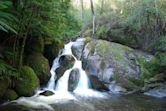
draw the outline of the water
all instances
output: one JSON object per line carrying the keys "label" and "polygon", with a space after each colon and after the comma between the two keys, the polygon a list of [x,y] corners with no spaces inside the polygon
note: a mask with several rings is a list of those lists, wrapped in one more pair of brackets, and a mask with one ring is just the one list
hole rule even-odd
{"label": "water", "polygon": [[[35,108],[31,106],[22,106],[18,104],[12,104],[4,105],[0,105],[0,111],[166,111],[166,99],[162,99],[154,98],[142,95],[127,95],[125,96],[115,95],[109,94],[111,95],[106,98],[108,99],[94,98],[88,98],[77,97],[76,95],[77,100],[72,100],[65,102],[61,100],[61,102],[57,102],[56,104],[56,100],[53,104],[53,100],[50,106],[45,105],[39,102],[33,102],[34,105],[38,105],[41,107],[35,107]],[[47,99],[51,99],[53,97],[49,98]],[[48,101],[49,102],[51,100],[48,100]],[[38,101],[40,101],[39,99]],[[42,99],[43,101],[43,98]]]}

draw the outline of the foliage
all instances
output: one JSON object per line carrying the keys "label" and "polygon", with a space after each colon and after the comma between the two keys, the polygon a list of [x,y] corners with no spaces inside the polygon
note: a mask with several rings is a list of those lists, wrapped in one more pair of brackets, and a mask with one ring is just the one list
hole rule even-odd
{"label": "foliage", "polygon": [[16,69],[10,65],[1,60],[0,61],[0,79],[11,78],[18,78],[19,76],[17,69]]}
{"label": "foliage", "polygon": [[12,2],[9,0],[2,0],[4,1],[0,1],[0,30],[2,30],[6,32],[11,31],[9,32],[17,33],[14,26],[13,22],[17,20],[17,18],[9,11],[12,11],[8,9],[12,9]]}

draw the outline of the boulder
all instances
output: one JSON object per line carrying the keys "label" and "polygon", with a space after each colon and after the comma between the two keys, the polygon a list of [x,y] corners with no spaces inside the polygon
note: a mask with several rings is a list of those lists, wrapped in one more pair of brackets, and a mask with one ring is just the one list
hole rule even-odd
{"label": "boulder", "polygon": [[14,100],[18,98],[18,97],[17,93],[13,90],[11,89],[7,89],[5,93],[3,98],[7,100]]}
{"label": "boulder", "polygon": [[7,89],[9,85],[9,80],[7,79],[0,79],[0,98],[3,97],[3,96]]}
{"label": "boulder", "polygon": [[39,80],[32,68],[31,68],[27,66],[23,66],[21,69],[20,77],[18,81],[16,81],[16,84],[15,89],[19,96],[31,96],[33,95],[35,90],[39,85]]}
{"label": "boulder", "polygon": [[74,64],[75,60],[73,57],[74,56],[68,55],[62,55],[59,59],[59,64],[60,66],[56,69],[55,73],[56,71],[57,80],[63,75],[66,70],[72,68]]}
{"label": "boulder", "polygon": [[77,87],[80,76],[80,74],[79,69],[73,69],[70,73],[69,79],[68,82],[68,90],[71,91],[72,91]]}
{"label": "boulder", "polygon": [[[84,43],[84,47],[82,48],[82,45],[75,47],[72,49],[79,53],[75,53],[79,58],[81,54],[83,64],[83,68],[87,73],[88,75],[92,75],[96,77],[107,86],[108,89],[110,84],[111,85],[114,80],[116,85],[125,89],[126,90],[121,92],[129,91],[137,89],[139,89],[143,82],[141,77],[142,73],[146,74],[148,72],[144,66],[142,64],[139,58],[140,56],[146,61],[150,61],[153,57],[152,55],[141,53],[129,47],[116,43],[110,42],[103,40],[85,40]],[[80,48],[81,50],[84,49],[80,53]]]}
{"label": "boulder", "polygon": [[38,77],[40,81],[41,86],[42,85],[45,85],[48,81],[51,75],[50,73],[50,69],[48,61],[41,53],[32,53],[32,54],[28,56],[26,61],[26,65],[30,66],[35,72]]}
{"label": "boulder", "polygon": [[59,58],[59,62],[60,66],[62,66],[69,69],[70,68],[72,67],[75,61],[74,57],[70,55],[63,55]]}

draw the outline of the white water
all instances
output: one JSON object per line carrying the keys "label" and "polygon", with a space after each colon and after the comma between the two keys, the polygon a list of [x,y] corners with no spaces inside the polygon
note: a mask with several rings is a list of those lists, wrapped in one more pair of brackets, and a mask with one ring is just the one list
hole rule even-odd
{"label": "white water", "polygon": [[[66,101],[73,100],[77,100],[74,95],[69,92],[68,89],[68,82],[70,74],[73,69],[78,69],[79,71],[80,76],[77,86],[73,92],[77,95],[84,97],[89,97],[102,98],[106,97],[106,96],[99,92],[92,90],[89,86],[89,82],[88,77],[86,73],[82,68],[82,61],[76,59],[76,58],[72,53],[72,52],[71,48],[73,44],[79,44],[84,39],[79,39],[75,42],[71,42],[65,45],[63,50],[62,54],[57,57],[54,61],[52,67],[50,71],[51,73],[51,77],[46,88],[43,90],[38,90],[34,96],[30,97],[23,97],[18,99],[18,100],[12,102],[16,102],[19,104],[28,106],[36,108],[44,107],[50,110],[54,110],[53,109],[50,104],[54,104],[54,103]],[[55,83],[56,79],[56,72],[55,74],[56,69],[60,66],[59,62],[59,58],[63,55],[70,55],[74,57],[75,61],[75,62],[72,68],[66,70],[62,77],[57,81],[57,86]],[[45,90],[48,90],[54,93],[54,94],[50,96],[45,96],[39,94],[45,92]]]}

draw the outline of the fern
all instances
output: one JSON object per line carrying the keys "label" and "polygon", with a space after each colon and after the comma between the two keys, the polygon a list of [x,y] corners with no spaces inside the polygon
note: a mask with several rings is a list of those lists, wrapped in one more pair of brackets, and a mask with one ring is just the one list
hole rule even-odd
{"label": "fern", "polygon": [[15,19],[16,21],[16,17],[13,15],[12,14],[12,13],[4,11],[9,8],[11,8],[9,7],[13,4],[9,1],[0,1],[0,30],[2,30],[6,32],[10,31],[14,33],[17,33],[15,29],[14,30],[14,25],[12,23]]}
{"label": "fern", "polygon": [[6,63],[2,60],[0,60],[0,79],[9,78],[18,78],[19,77],[19,73],[18,73],[17,69],[16,69],[10,65]]}

